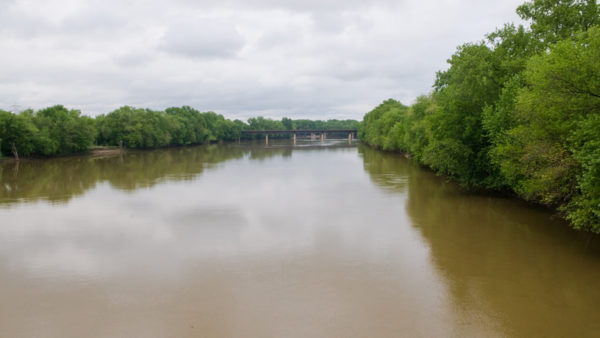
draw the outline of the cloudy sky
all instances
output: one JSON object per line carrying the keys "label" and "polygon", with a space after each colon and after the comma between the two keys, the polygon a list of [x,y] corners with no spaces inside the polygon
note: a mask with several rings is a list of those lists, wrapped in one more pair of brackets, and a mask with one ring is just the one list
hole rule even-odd
{"label": "cloudy sky", "polygon": [[260,115],[277,118],[285,116],[297,118],[359,118],[385,99],[393,97],[408,105],[419,95],[430,91],[436,71],[446,68],[446,60],[460,43],[481,40],[485,34],[507,22],[519,22],[514,9],[525,0],[484,1],[480,0],[374,0],[370,1],[358,0],[182,0],[160,1],[122,0],[0,0],[0,109],[40,108],[59,103],[91,115],[109,112],[123,105],[161,109],[171,106],[190,105],[202,111],[213,110],[231,118],[244,118]]}

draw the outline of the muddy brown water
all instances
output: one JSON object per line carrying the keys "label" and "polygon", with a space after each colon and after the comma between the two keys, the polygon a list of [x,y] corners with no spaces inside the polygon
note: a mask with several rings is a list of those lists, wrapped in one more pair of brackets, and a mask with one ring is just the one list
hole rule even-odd
{"label": "muddy brown water", "polygon": [[104,157],[74,157],[0,164],[0,337],[465,337],[534,337],[590,337],[600,335],[600,248],[598,238],[571,230],[551,212],[509,198],[469,193],[398,156],[361,146],[346,146],[344,141],[328,140],[325,145],[300,142],[296,148],[280,142],[267,147],[261,144],[218,145],[136,152]]}

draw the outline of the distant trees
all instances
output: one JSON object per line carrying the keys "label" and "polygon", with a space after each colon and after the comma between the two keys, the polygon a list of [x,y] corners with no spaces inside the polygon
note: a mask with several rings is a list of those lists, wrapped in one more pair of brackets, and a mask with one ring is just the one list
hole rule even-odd
{"label": "distant trees", "polygon": [[16,114],[0,110],[0,138],[2,142],[0,149],[4,155],[12,154],[16,157],[21,156],[46,156],[59,155],[87,151],[94,141],[95,137],[95,126],[93,118],[82,116],[78,110],[68,110],[62,106],[58,105],[35,112],[29,110]]}
{"label": "distant trees", "polygon": [[62,106],[58,105],[37,111],[27,110],[17,114],[0,110],[0,154],[7,156],[48,156],[87,152],[92,145],[117,146],[133,149],[146,149],[170,146],[190,145],[224,141],[234,141],[241,137],[241,131],[248,129],[254,130],[331,129],[356,129],[359,121],[351,120],[332,120],[324,121],[294,120],[285,117],[280,121],[262,117],[250,118],[247,123],[239,120],[230,120],[213,112],[201,112],[188,106],[168,108],[164,111],[160,111],[124,106],[104,115],[100,115],[95,118],[84,116],[77,110],[69,110]]}
{"label": "distant trees", "polygon": [[210,142],[234,140],[238,137],[242,127],[234,122],[226,119],[221,115],[211,112],[202,113],[188,106],[167,108],[164,112],[147,109],[141,109],[124,106],[106,115],[97,116],[96,120],[98,128],[98,144],[104,145],[123,146],[127,148],[154,148],[175,145],[201,144]]}
{"label": "distant trees", "polygon": [[330,119],[325,121],[321,120],[295,119],[297,120],[292,120],[293,124],[293,128],[285,128],[288,129],[302,130],[315,129],[358,129],[359,122],[355,120],[344,120]]}
{"label": "distant trees", "polygon": [[95,124],[93,119],[87,116],[82,116],[79,110],[68,110],[60,104],[59,105],[43,109],[33,114],[33,122],[36,126],[38,131],[38,141],[37,146],[39,154],[48,156],[53,155],[58,155],[81,152],[86,152],[93,143],[95,139]]}
{"label": "distant trees", "polygon": [[488,35],[484,41],[462,45],[448,61],[450,68],[437,74],[434,90],[430,95],[420,97],[410,108],[392,100],[386,101],[364,116],[359,135],[364,141],[384,149],[405,151],[413,154],[416,160],[440,173],[453,177],[464,186],[471,187],[513,191],[528,200],[557,207],[564,212],[574,227],[600,233],[600,26],[600,11],[596,1],[554,0],[533,0],[518,7],[517,11],[522,18],[532,21],[530,27],[507,25]]}
{"label": "distant trees", "polygon": [[33,123],[31,114],[28,112],[16,115],[6,111],[0,111],[0,149],[4,155],[12,154],[14,157],[19,158],[19,150],[21,155],[27,156],[34,153],[36,143],[37,129]]}
{"label": "distant trees", "polygon": [[[248,125],[246,129],[253,130],[309,130],[313,129],[320,130],[343,129],[358,129],[359,122],[355,120],[342,120],[332,119],[324,121],[325,120],[292,119],[285,117],[280,121],[259,116],[259,117],[248,119]],[[290,137],[287,135],[271,135],[275,137],[281,136],[282,137]],[[260,137],[258,136],[247,136],[250,138]]]}
{"label": "distant trees", "polygon": [[296,126],[296,125],[292,119],[285,117],[283,118],[282,118],[281,122],[284,128],[284,129],[291,130],[297,129]]}
{"label": "distant trees", "polygon": [[278,121],[260,116],[259,117],[253,118],[248,119],[248,130],[285,130],[286,128],[282,121]]}

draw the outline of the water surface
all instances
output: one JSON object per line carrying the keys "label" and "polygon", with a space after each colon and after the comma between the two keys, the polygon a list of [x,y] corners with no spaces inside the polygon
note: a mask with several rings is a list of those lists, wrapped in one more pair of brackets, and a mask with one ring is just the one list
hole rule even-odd
{"label": "water surface", "polygon": [[0,164],[0,336],[5,337],[385,337],[412,336],[593,336],[600,332],[600,252],[597,238],[572,231],[552,213],[511,199],[468,193],[397,155],[329,140],[327,145],[301,143],[297,146],[249,144],[218,145],[127,153],[108,157],[76,157]]}

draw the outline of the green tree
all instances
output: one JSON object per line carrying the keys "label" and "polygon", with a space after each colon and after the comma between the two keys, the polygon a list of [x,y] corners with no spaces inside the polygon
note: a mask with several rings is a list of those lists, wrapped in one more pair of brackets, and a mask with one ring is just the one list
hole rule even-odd
{"label": "green tree", "polygon": [[592,186],[597,179],[597,151],[593,148],[600,140],[600,129],[595,129],[600,111],[600,28],[594,27],[580,34],[573,40],[560,41],[549,53],[532,58],[525,73],[527,85],[519,94],[516,103],[516,126],[508,131],[505,138],[493,151],[501,166],[503,172],[514,184],[515,190],[528,199],[548,204],[565,206],[573,223],[577,227],[600,232],[600,226],[592,226],[599,223],[591,215],[598,214],[598,204],[594,210],[588,201],[600,200],[600,196]]}
{"label": "green tree", "polygon": [[296,127],[294,122],[292,119],[285,117],[283,117],[281,122],[285,129],[289,130],[293,130],[297,128]]}
{"label": "green tree", "polygon": [[417,161],[456,179],[464,186],[511,190],[529,200],[560,207],[576,228],[600,232],[600,117],[600,78],[599,7],[595,1],[534,0],[523,4],[517,11],[522,18],[531,21],[530,29],[509,24],[487,35],[485,41],[460,46],[448,62],[450,66],[446,71],[438,72],[433,94],[419,98],[406,112],[393,113],[394,100],[385,102],[364,116],[359,134],[364,141],[383,149],[409,151]]}
{"label": "green tree", "polygon": [[593,26],[600,24],[600,13],[599,6],[595,0],[534,0],[526,2],[517,8],[517,12],[522,19],[531,21],[531,29],[534,35],[541,41],[546,44],[553,44],[561,40],[574,37],[577,32],[587,30]]}
{"label": "green tree", "polygon": [[0,110],[0,139],[2,139],[0,146],[1,152],[6,156],[29,156],[35,153],[36,138],[38,131],[32,120],[32,116],[30,112],[25,112],[18,114],[14,114],[10,112]]}
{"label": "green tree", "polygon": [[371,111],[365,115],[359,129],[359,137],[365,142],[375,146],[389,150],[404,150],[398,148],[398,144],[395,140],[394,136],[390,134],[396,124],[403,120],[408,108],[396,100],[388,99]]}
{"label": "green tree", "polygon": [[79,152],[86,152],[93,143],[96,135],[94,120],[89,117],[81,115],[80,111],[76,110],[69,110],[59,104],[36,112],[33,120],[39,131],[39,135],[37,148],[38,152],[43,155],[50,155],[67,154]]}
{"label": "green tree", "polygon": [[423,161],[423,154],[429,143],[432,135],[428,129],[428,117],[434,114],[437,109],[435,98],[431,95],[418,97],[416,101],[410,108],[408,112],[407,122],[407,129],[404,138],[404,143],[409,147],[405,150],[413,155],[417,162],[422,163]]}
{"label": "green tree", "polygon": [[437,171],[455,177],[462,185],[484,187],[489,186],[495,181],[496,169],[490,162],[488,154],[489,141],[482,129],[482,115],[485,107],[494,103],[498,97],[502,87],[500,80],[498,60],[491,49],[483,43],[462,45],[449,61],[450,67],[447,71],[438,73],[435,85],[435,95],[438,108],[428,119],[428,127],[431,133],[431,139],[423,154],[423,162]]}

